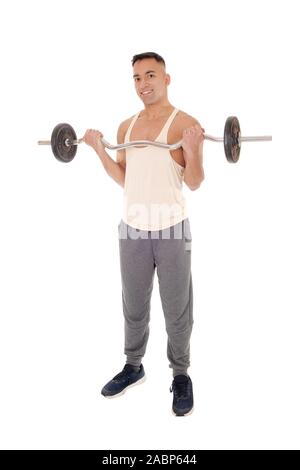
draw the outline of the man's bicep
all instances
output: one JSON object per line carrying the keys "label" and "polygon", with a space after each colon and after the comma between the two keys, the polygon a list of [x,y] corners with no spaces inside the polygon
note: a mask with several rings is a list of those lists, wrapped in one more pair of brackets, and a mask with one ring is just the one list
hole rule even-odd
{"label": "man's bicep", "polygon": [[118,150],[117,153],[117,163],[118,163],[124,168],[126,168],[126,154],[124,149],[120,150]]}
{"label": "man's bicep", "polygon": [[[118,163],[124,168],[126,168],[126,154],[125,149],[120,149],[122,150],[117,150],[117,163]],[[124,143],[125,133],[125,127],[123,122],[119,127],[117,135],[117,143],[120,144]]]}

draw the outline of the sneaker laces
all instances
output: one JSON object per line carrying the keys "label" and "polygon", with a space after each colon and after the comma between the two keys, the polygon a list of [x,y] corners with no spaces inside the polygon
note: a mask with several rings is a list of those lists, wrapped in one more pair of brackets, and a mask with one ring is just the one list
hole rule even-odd
{"label": "sneaker laces", "polygon": [[187,392],[188,386],[189,381],[187,376],[182,375],[180,376],[176,376],[179,378],[174,379],[172,384],[170,388],[170,392],[174,391],[174,394],[177,399],[184,398],[188,397],[187,396]]}
{"label": "sneaker laces", "polygon": [[117,380],[121,379],[121,380],[127,377],[128,373],[133,371],[134,370],[132,366],[129,364],[125,364],[123,370],[114,377],[113,376],[113,380]]}

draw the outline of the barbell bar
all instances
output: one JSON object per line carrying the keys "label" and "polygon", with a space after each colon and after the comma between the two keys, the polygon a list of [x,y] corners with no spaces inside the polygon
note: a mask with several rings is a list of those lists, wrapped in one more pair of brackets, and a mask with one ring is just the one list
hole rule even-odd
{"label": "barbell bar", "polygon": [[[211,141],[224,143],[224,149],[227,160],[231,163],[236,163],[239,159],[242,142],[267,141],[272,141],[272,136],[242,136],[239,123],[238,118],[234,116],[230,116],[226,120],[223,137],[215,137],[204,133],[204,139]],[[65,162],[70,162],[76,155],[78,145],[83,142],[83,138],[78,139],[74,130],[68,123],[62,123],[55,126],[51,136],[51,140],[42,140],[38,141],[38,145],[51,145],[54,156],[60,161]],[[165,148],[169,150],[176,150],[182,146],[182,140],[172,144],[167,144],[160,142],[145,140],[138,140],[116,145],[112,145],[103,138],[100,139],[105,148],[112,150],[119,150],[131,147],[150,146]]]}

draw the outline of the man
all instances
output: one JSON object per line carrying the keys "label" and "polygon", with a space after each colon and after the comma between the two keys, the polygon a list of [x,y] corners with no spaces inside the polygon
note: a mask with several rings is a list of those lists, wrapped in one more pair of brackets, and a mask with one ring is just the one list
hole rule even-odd
{"label": "man", "polygon": [[198,189],[204,179],[203,160],[203,150],[204,130],[197,120],[170,104],[167,91],[171,76],[166,71],[164,58],[153,52],[135,55],[132,60],[135,90],[145,106],[143,110],[120,124],[117,136],[118,143],[140,140],[148,140],[173,144],[182,139],[182,147],[174,150],[152,146],[131,147],[118,151],[116,162],[109,156],[100,140],[102,133],[91,129],[87,130],[84,137],[85,143],[93,147],[99,156],[108,175],[124,188],[124,203],[123,216],[119,226],[119,239],[123,310],[125,325],[125,354],[127,358],[124,369],[104,386],[101,393],[106,397],[115,397],[124,393],[126,389],[144,381],[145,375],[142,360],[145,353],[149,334],[150,304],[155,268],[158,276],[160,293],[168,337],[167,354],[173,373],[173,381],[170,389],[173,393],[173,413],[178,416],[185,416],[193,411],[193,395],[192,382],[187,372],[190,362],[190,339],[193,323],[193,294],[191,268],[191,235],[185,202],[181,190],[183,180],[191,190]]}

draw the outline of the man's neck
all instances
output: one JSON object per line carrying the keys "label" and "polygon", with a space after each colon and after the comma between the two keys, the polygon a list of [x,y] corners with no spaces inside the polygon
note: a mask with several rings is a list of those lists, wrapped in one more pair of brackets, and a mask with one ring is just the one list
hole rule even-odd
{"label": "man's neck", "polygon": [[168,102],[150,105],[146,105],[143,112],[140,114],[143,116],[148,120],[152,120],[157,119],[166,115],[167,114],[169,114],[174,107],[167,101]]}

